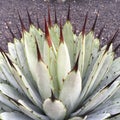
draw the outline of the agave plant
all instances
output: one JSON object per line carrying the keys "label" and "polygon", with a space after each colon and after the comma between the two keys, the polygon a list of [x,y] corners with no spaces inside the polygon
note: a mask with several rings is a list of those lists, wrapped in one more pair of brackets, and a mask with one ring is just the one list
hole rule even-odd
{"label": "agave plant", "polygon": [[105,120],[103,119],[119,120],[120,106],[120,57],[115,58],[115,52],[119,46],[113,49],[113,42],[118,34],[118,30],[108,43],[108,44],[102,47],[100,45],[100,36],[104,28],[102,28],[97,38],[94,35],[94,29],[98,16],[97,14],[93,25],[91,30],[86,35],[85,29],[88,13],[86,15],[83,28],[78,36],[74,31],[71,24],[69,18],[70,11],[69,10],[66,23],[62,26],[60,21],[60,25],[58,25],[56,14],[55,11],[55,24],[52,26],[51,21],[50,13],[48,10],[48,23],[45,17],[45,32],[38,28],[33,25],[28,12],[27,11],[30,24],[29,30],[26,29],[19,14],[19,18],[21,23],[22,29],[21,40],[17,39],[10,28],[9,28],[14,38],[14,42],[8,42],[8,53],[3,51],[1,47],[0,58],[0,119],[3,120],[66,120]]}

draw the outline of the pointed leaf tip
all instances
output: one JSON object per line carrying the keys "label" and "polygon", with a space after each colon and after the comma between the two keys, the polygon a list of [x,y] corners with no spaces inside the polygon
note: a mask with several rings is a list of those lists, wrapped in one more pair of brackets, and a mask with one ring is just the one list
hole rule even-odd
{"label": "pointed leaf tip", "polygon": [[80,52],[79,54],[76,61],[75,65],[73,69],[74,71],[75,69],[76,73],[79,68],[79,60]]}
{"label": "pointed leaf tip", "polygon": [[40,28],[39,19],[38,18],[38,14],[37,16],[37,27]]}
{"label": "pointed leaf tip", "polygon": [[33,24],[32,20],[31,19],[30,14],[28,10],[29,9],[26,9],[28,18],[29,24],[29,26]]}
{"label": "pointed leaf tip", "polygon": [[22,30],[23,33],[26,29],[21,18],[19,11],[17,11],[18,13],[18,15],[20,22]]}
{"label": "pointed leaf tip", "polygon": [[52,90],[51,91],[51,97],[50,97],[52,102],[54,102],[56,99],[54,94]]}
{"label": "pointed leaf tip", "polygon": [[61,20],[60,18],[60,43],[63,43],[64,41],[62,29],[62,25]]}
{"label": "pointed leaf tip", "polygon": [[58,22],[57,19],[56,8],[56,6],[54,10],[55,12],[55,24],[59,23]]}
{"label": "pointed leaf tip", "polygon": [[70,2],[68,8],[67,20],[68,21],[70,21]]}
{"label": "pointed leaf tip", "polygon": [[[11,67],[13,67],[15,69],[15,68],[12,62],[8,56],[2,49],[3,52],[2,54],[4,58],[4,55],[5,55],[6,58],[7,58],[8,63],[10,64]],[[1,48],[0,48],[1,49]],[[4,54],[3,54],[4,53]]]}
{"label": "pointed leaf tip", "polygon": [[88,13],[87,11],[85,18],[82,30],[82,35],[84,36],[85,33],[85,29],[88,17]]}
{"label": "pointed leaf tip", "polygon": [[113,43],[117,36],[119,32],[119,28],[114,34],[110,41],[108,42],[105,52],[107,52],[111,44]]}
{"label": "pointed leaf tip", "polygon": [[52,26],[51,22],[51,18],[49,5],[48,6],[48,24],[50,28]]}
{"label": "pointed leaf tip", "polygon": [[96,24],[99,14],[99,10],[96,14],[96,15],[93,25],[91,29],[91,31],[94,31],[95,29]]}
{"label": "pointed leaf tip", "polygon": [[49,30],[47,24],[46,18],[44,16],[45,26],[45,37],[48,43],[49,47],[53,46],[52,45],[52,43],[50,37]]}
{"label": "pointed leaf tip", "polygon": [[43,61],[41,55],[38,45],[36,38],[35,39],[36,47],[37,51],[38,61],[42,61],[41,60]]}
{"label": "pointed leaf tip", "polygon": [[13,39],[16,38],[15,36],[8,23],[6,21],[6,24],[10,33],[11,33]]}

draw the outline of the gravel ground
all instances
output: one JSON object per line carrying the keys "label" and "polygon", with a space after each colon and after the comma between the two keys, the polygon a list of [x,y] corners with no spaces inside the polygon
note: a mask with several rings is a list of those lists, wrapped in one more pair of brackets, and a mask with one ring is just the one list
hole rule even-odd
{"label": "gravel ground", "polygon": [[[88,32],[94,21],[96,12],[99,11],[99,16],[95,30],[95,34],[97,34],[102,26],[105,24],[106,25],[104,31],[105,32],[101,35],[103,36],[101,42],[103,44],[105,44],[114,33],[120,26],[120,0],[75,0],[77,1],[70,0],[71,10],[70,15],[73,26],[76,27],[78,33],[82,28],[82,27],[84,20],[85,15],[88,10],[89,12],[89,13],[86,31]],[[9,24],[15,34],[18,36],[16,26],[16,24],[20,25],[18,17],[18,12],[16,11],[19,11],[24,22],[27,27],[28,25],[28,20],[26,10],[27,8],[29,12],[31,16],[31,17],[35,24],[36,26],[36,18],[38,17],[41,28],[44,29],[44,16],[47,15],[48,2],[46,2],[43,0],[0,0],[0,47],[1,47],[5,50],[7,50],[7,42],[12,40],[11,34],[10,34],[6,25],[6,21]],[[68,6],[69,6],[69,2],[62,3],[58,3],[53,1],[48,3],[51,11],[51,14],[53,22],[54,22],[54,9],[56,5],[56,8],[57,14],[58,20],[61,16],[65,22]],[[114,47],[120,43],[120,31],[119,34],[115,42],[114,43]],[[118,49],[117,53],[120,57],[120,49]]]}

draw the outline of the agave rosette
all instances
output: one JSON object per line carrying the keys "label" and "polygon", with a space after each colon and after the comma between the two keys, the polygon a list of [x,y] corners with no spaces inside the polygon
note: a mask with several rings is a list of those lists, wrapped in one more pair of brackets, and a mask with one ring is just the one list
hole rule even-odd
{"label": "agave rosette", "polygon": [[14,43],[8,42],[8,53],[4,52],[1,48],[0,61],[0,119],[3,120],[65,120],[89,120],[120,119],[119,115],[120,111],[120,69],[120,58],[115,58],[114,55],[117,48],[113,49],[113,42],[117,36],[118,30],[108,43],[108,44],[100,48],[99,38],[101,34],[103,29],[101,29],[100,34],[95,38],[94,34],[94,30],[96,22],[98,15],[96,15],[96,18],[92,28],[86,35],[85,33],[85,29],[87,18],[86,14],[85,21],[82,30],[78,36],[73,32],[71,24],[69,20],[69,11],[68,14],[68,18],[63,27],[60,22],[60,28],[57,22],[56,13],[55,16],[55,24],[51,25],[50,14],[48,10],[48,24],[45,18],[45,33],[39,28],[37,29],[32,23],[28,12],[28,16],[30,25],[29,31],[26,30],[23,23],[20,17],[20,21],[22,26],[22,36],[20,40],[16,39],[10,28],[10,31],[14,38]]}

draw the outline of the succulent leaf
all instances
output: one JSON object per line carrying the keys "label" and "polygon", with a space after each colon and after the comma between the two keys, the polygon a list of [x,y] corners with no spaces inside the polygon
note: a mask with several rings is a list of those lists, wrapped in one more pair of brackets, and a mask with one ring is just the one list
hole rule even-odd
{"label": "succulent leaf", "polygon": [[57,50],[59,45],[60,39],[59,41],[59,36],[60,30],[58,25],[56,23],[54,26],[49,29],[51,38],[53,42],[56,49]]}
{"label": "succulent leaf", "polygon": [[50,97],[51,93],[52,86],[51,83],[51,78],[47,67],[42,61],[38,61],[38,63],[36,65],[36,82],[38,86],[39,91],[42,98],[44,100]]}
{"label": "succulent leaf", "polygon": [[92,31],[88,33],[85,38],[85,63],[83,69],[83,75],[82,76],[84,77],[89,64],[91,55],[92,54],[93,42],[94,44],[93,40],[94,42],[94,36]]}
{"label": "succulent leaf", "polygon": [[73,29],[71,24],[68,20],[65,25],[63,27],[63,37],[67,45],[69,53],[71,65],[71,67],[73,67],[75,63],[75,55],[76,51],[75,53],[76,49],[75,46],[75,42],[74,38]]}
{"label": "succulent leaf", "polygon": [[[106,48],[102,51],[101,52],[97,59],[95,64],[94,65],[88,78],[87,79],[86,85],[83,90],[82,95],[80,96],[81,98],[79,99],[83,98],[82,99],[83,102],[86,97],[85,96],[86,96],[96,88],[97,87],[94,88],[93,86],[96,86],[93,84],[97,84],[98,85],[101,80],[100,78],[104,77],[103,76],[101,76],[105,74],[109,68],[108,66],[110,66],[111,62],[109,61],[112,61],[113,59],[113,54],[110,54],[108,50],[108,52],[105,52]],[[105,72],[104,72],[103,72],[103,68],[102,70],[104,64],[105,64],[109,64],[108,65],[104,66],[104,67],[106,67],[104,70],[106,69],[106,71]],[[113,51],[111,49],[113,48],[110,47],[110,51]],[[107,59],[108,59],[109,62],[108,62],[106,63]],[[100,73],[101,72],[104,73],[101,75]],[[99,75],[100,74],[100,76],[101,77],[97,78]],[[90,90],[93,89],[92,91]],[[83,97],[84,96],[84,99]]]}
{"label": "succulent leaf", "polygon": [[55,99],[54,101],[51,99],[49,98],[45,100],[43,104],[43,108],[45,112],[51,119],[58,120],[64,119],[66,115],[66,109],[62,102],[58,100]]}
{"label": "succulent leaf", "polygon": [[61,89],[64,83],[64,80],[68,73],[70,72],[71,68],[70,59],[67,47],[65,42],[61,43],[60,44],[60,45],[58,49],[57,62],[57,73],[59,84],[60,89]]}
{"label": "succulent leaf", "polygon": [[16,81],[13,75],[12,73],[11,75],[11,71],[9,67],[5,62],[6,61],[2,61],[1,59],[0,65],[0,69],[2,74],[1,79],[5,79],[3,80],[6,81],[10,84],[15,88],[19,90],[19,92],[23,92],[22,91],[20,87]]}
{"label": "succulent leaf", "polygon": [[31,34],[29,34],[29,33],[25,31],[24,34],[23,38],[24,36],[23,41],[25,43],[23,43],[25,47],[24,46],[25,52],[25,53],[27,60],[30,71],[35,81],[35,75],[34,77],[35,73],[35,68],[36,70],[35,66],[32,65],[37,63],[37,55],[36,44],[35,37]]}
{"label": "succulent leaf", "polygon": [[[66,77],[65,81],[64,79],[64,84],[60,92],[60,94],[59,98],[63,103],[66,107],[68,112],[68,115],[73,110],[76,103],[80,95],[82,87],[82,81],[79,69],[76,71],[74,70],[69,73],[68,74]],[[69,94],[68,92],[69,90]]]}

